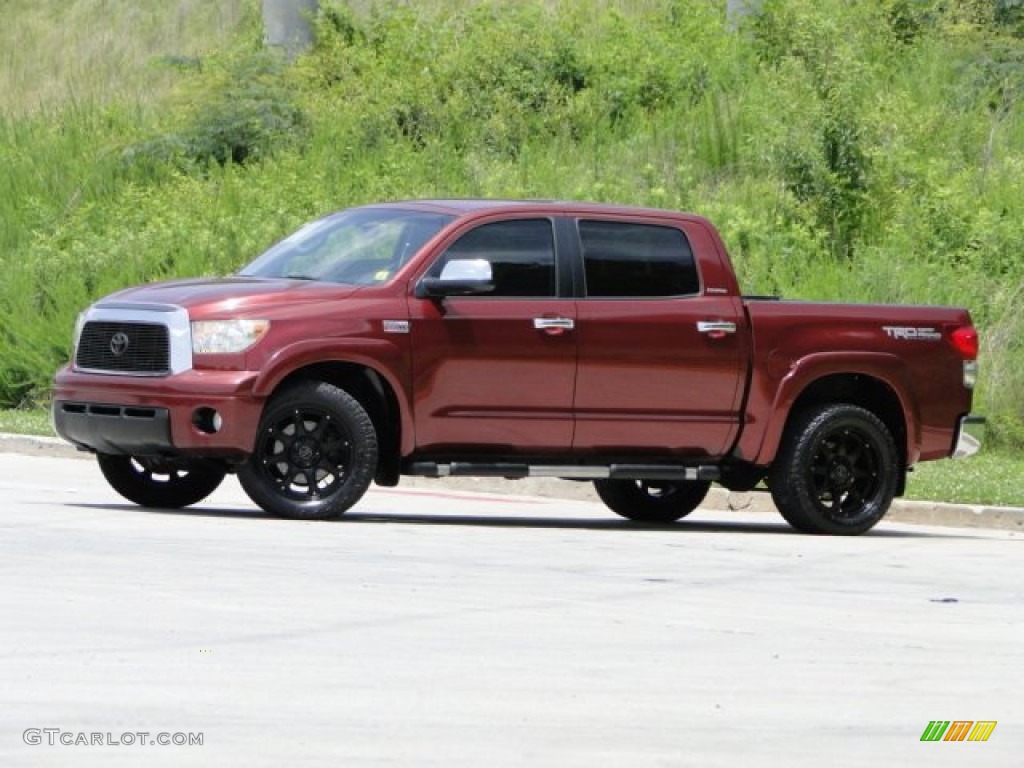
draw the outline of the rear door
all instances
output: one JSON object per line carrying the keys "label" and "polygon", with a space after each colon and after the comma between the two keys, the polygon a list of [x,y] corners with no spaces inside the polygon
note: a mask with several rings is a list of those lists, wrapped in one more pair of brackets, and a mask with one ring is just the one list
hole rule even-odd
{"label": "rear door", "polygon": [[715,248],[707,231],[698,225],[686,229],[682,223],[591,217],[576,219],[584,289],[576,311],[579,358],[574,402],[575,422],[574,451],[677,456],[687,458],[718,457],[729,447],[737,431],[742,393],[744,332],[739,298],[705,292],[694,254],[697,248]]}
{"label": "rear door", "polygon": [[555,249],[554,221],[547,216],[489,221],[462,233],[431,265],[426,276],[438,276],[446,263],[453,259],[484,259],[491,263],[496,289],[488,295],[448,297],[442,300],[410,299],[414,379],[414,416],[418,451],[492,454],[566,452],[571,448],[573,427],[572,408],[576,361],[575,301],[559,275],[560,254]]}

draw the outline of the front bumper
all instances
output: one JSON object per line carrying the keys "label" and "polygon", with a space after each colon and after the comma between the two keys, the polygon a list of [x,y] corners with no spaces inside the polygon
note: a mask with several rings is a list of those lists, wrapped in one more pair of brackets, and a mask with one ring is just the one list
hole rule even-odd
{"label": "front bumper", "polygon": [[54,401],[52,408],[54,428],[60,436],[77,446],[103,454],[155,455],[173,452],[168,409],[164,408],[129,406],[69,401]]}
{"label": "front bumper", "polygon": [[984,439],[986,427],[986,422],[985,418],[969,414],[960,418],[958,423],[952,458],[964,458],[974,455],[981,449]]}
{"label": "front bumper", "polygon": [[[99,453],[147,456],[195,456],[241,458],[251,453],[264,399],[252,396],[252,386],[258,374],[251,371],[189,371],[160,378],[150,378],[81,373],[66,367],[57,372],[52,397],[53,423],[58,434],[81,449]],[[211,430],[209,418],[211,411],[219,415],[219,429]]]}

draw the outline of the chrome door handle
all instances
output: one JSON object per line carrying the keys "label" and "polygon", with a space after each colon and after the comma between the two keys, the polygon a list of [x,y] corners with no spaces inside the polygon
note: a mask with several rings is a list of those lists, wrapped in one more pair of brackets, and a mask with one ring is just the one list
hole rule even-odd
{"label": "chrome door handle", "polygon": [[721,338],[728,334],[735,334],[737,331],[737,323],[729,321],[697,321],[696,326],[699,333],[707,334],[713,338]]}
{"label": "chrome door handle", "polygon": [[570,318],[533,318],[533,325],[536,330],[572,330],[574,327],[574,320]]}

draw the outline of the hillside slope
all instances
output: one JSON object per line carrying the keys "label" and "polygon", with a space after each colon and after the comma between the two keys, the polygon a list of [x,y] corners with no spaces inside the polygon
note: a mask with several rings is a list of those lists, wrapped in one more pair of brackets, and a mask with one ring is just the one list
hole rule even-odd
{"label": "hillside slope", "polygon": [[[20,101],[0,120],[0,162],[11,172],[0,180],[0,255],[7,277],[0,291],[0,405],[43,397],[52,368],[66,356],[75,313],[87,302],[121,285],[168,276],[228,272],[308,217],[352,203],[403,197],[483,195],[595,199],[697,210],[721,226],[747,291],[836,300],[962,304],[970,307],[983,331],[982,403],[1004,443],[1024,445],[1024,321],[1017,309],[1024,292],[1024,51],[1012,5],[976,0],[951,3],[911,0],[766,0],[763,13],[735,31],[725,21],[725,2],[692,3],[679,0],[378,3],[373,11],[325,2],[316,49],[291,67],[262,54],[254,1],[220,5],[222,43],[154,45],[134,57],[164,62],[133,72],[130,86],[97,64],[81,99],[50,100],[44,115]],[[37,4],[16,0],[9,7],[29,18]],[[113,8],[118,4],[78,0],[69,7]],[[154,29],[184,18],[164,15]]]}

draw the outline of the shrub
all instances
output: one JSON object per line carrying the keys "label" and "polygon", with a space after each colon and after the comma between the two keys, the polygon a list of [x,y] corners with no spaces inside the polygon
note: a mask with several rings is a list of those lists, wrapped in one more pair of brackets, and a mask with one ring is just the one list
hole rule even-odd
{"label": "shrub", "polygon": [[286,79],[283,59],[274,54],[261,52],[246,55],[212,71],[200,70],[197,82],[190,93],[185,126],[135,145],[125,151],[124,157],[128,164],[151,170],[154,166],[173,165],[181,169],[204,169],[211,163],[222,165],[253,163],[282,148],[301,147],[308,137],[306,116],[295,104]]}

